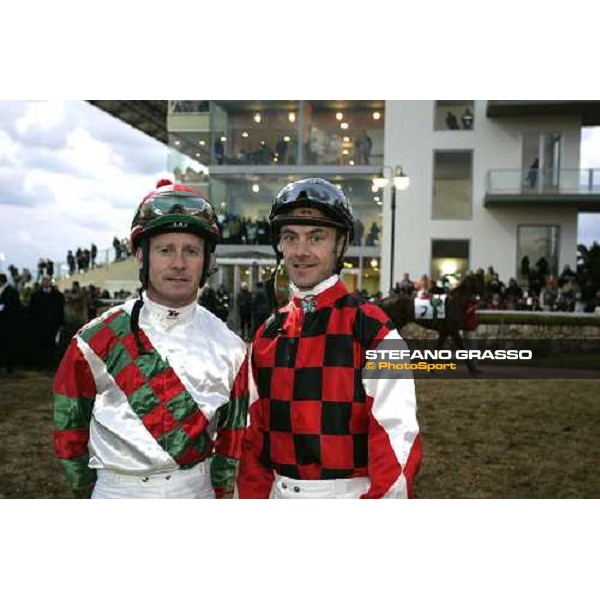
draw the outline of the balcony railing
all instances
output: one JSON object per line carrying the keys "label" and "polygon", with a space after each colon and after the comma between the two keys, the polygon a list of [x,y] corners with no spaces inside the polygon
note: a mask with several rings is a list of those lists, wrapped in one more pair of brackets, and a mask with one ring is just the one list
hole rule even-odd
{"label": "balcony railing", "polygon": [[491,195],[564,195],[580,194],[585,195],[600,194],[600,169],[545,169],[506,170],[489,170],[486,179],[486,194]]}

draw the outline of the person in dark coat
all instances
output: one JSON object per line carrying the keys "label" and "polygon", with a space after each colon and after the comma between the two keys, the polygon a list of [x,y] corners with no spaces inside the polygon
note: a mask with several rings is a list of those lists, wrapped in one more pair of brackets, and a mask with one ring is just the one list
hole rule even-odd
{"label": "person in dark coat", "polygon": [[248,289],[248,285],[245,282],[241,284],[241,289],[237,296],[237,307],[240,319],[240,336],[244,339],[248,339],[250,335],[251,331],[252,303],[252,295]]}
{"label": "person in dark coat", "polygon": [[268,297],[262,281],[257,282],[257,288],[252,297],[253,326],[252,336],[253,338],[256,331],[260,326],[270,315],[270,307]]}
{"label": "person in dark coat", "polygon": [[0,273],[0,368],[5,367],[8,373],[13,373],[17,362],[19,326],[22,307],[18,291],[8,283],[7,277],[4,273]]}
{"label": "person in dark coat", "polygon": [[55,359],[56,337],[59,329],[64,323],[64,313],[65,299],[63,294],[52,285],[50,277],[44,276],[42,280],[40,289],[34,292],[31,296],[28,309],[29,317],[33,332],[33,338],[35,342],[34,354],[36,366],[43,369],[55,369]]}

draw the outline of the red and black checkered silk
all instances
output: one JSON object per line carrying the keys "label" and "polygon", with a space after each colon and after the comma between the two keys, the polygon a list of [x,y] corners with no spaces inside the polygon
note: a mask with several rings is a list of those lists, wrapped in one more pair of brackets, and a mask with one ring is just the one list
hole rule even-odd
{"label": "red and black checkered silk", "polygon": [[369,452],[369,409],[361,375],[365,360],[365,351],[376,346],[393,327],[388,318],[378,307],[356,295],[348,293],[343,282],[339,281],[316,297],[316,311],[304,312],[301,300],[296,298],[259,329],[253,343],[252,360],[254,379],[257,385],[259,399],[250,407],[251,421],[260,424],[247,433],[261,438],[248,441],[256,447],[260,463],[281,475],[297,479],[340,479],[367,475]]}

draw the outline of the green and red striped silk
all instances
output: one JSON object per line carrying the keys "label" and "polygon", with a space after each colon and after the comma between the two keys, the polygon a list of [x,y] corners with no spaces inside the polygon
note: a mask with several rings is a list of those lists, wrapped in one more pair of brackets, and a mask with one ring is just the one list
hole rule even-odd
{"label": "green and red striped silk", "polygon": [[[213,443],[207,431],[208,421],[167,361],[161,358],[144,332],[140,330],[140,340],[145,350],[141,355],[130,326],[129,314],[120,309],[79,332],[80,336],[104,363],[136,414],[160,446],[182,467],[189,467],[203,460],[213,452]],[[89,428],[96,390],[91,371],[74,338],[58,370],[54,385],[55,407],[55,452],[62,464],[72,488],[88,485],[95,481],[95,471],[87,466],[89,458],[88,450]],[[210,475],[218,498],[233,492],[241,450],[242,438],[246,423],[248,406],[247,363],[245,359],[237,372],[228,402],[217,410],[217,433]]]}
{"label": "green and red striped silk", "polygon": [[96,391],[94,380],[88,364],[78,347],[75,339],[73,339],[60,365],[54,380],[53,388],[54,400],[54,447],[55,453],[65,473],[69,485],[73,488],[85,487],[94,484],[96,477],[95,470],[88,468],[89,455],[88,450],[89,427]]}
{"label": "green and red striped silk", "polygon": [[130,326],[129,315],[121,309],[81,332],[81,337],[104,363],[136,414],[160,446],[181,466],[188,467],[198,463],[212,453],[212,442],[206,430],[208,421],[167,361],[160,356],[144,332],[140,330],[140,339],[146,353],[140,353]]}
{"label": "green and red striped silk", "polygon": [[246,357],[236,375],[228,403],[217,410],[217,435],[215,445],[215,453],[211,463],[211,475],[212,483],[217,498],[232,496],[240,460],[243,437],[247,422],[249,393],[248,392],[248,357]]}

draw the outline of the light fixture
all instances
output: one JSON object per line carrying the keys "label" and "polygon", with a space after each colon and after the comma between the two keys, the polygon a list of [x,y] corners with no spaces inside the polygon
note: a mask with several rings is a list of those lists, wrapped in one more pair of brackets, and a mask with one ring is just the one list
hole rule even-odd
{"label": "light fixture", "polygon": [[339,184],[335,184],[338,189],[342,190],[342,186]]}
{"label": "light fixture", "polygon": [[339,112],[336,113],[336,118],[338,121],[342,121],[343,117],[343,113]]}
{"label": "light fixture", "polygon": [[458,270],[458,261],[454,259],[446,259],[441,261],[439,269],[442,275],[451,275],[455,274]]}
{"label": "light fixture", "polygon": [[196,157],[200,157],[202,155],[199,153],[195,153],[195,155]]}
{"label": "light fixture", "polygon": [[343,149],[342,152],[343,155],[348,155],[349,153],[348,149]]}
{"label": "light fixture", "polygon": [[[410,181],[409,177],[404,173],[401,166],[396,166],[395,170],[388,166],[384,166],[379,176],[373,178],[373,183],[383,188],[390,180],[394,181],[391,187],[391,234],[389,237],[390,249],[389,290],[393,289],[394,283],[394,259],[395,235],[396,207],[396,193],[398,190],[403,191],[409,187]],[[385,176],[387,172],[390,176]]]}
{"label": "light fixture", "polygon": [[258,193],[260,190],[260,188],[258,184],[254,184],[253,183],[252,188],[253,193]]}
{"label": "light fixture", "polygon": [[346,130],[347,130],[349,126],[348,123],[344,122],[340,124],[341,129]]}
{"label": "light fixture", "polygon": [[348,136],[344,136],[343,138],[343,142],[348,143],[350,142],[350,137]]}
{"label": "light fixture", "polygon": [[289,135],[288,137],[287,135],[283,137],[283,140],[286,142],[290,142],[291,139]]}
{"label": "light fixture", "polygon": [[296,120],[296,116],[295,112],[291,111],[293,112],[289,112],[288,117],[288,119],[290,123],[294,123]]}
{"label": "light fixture", "polygon": [[278,162],[278,158],[276,155],[273,159],[273,162],[276,163]]}
{"label": "light fixture", "polygon": [[374,200],[375,202],[379,202],[380,201],[380,197],[378,196],[374,196]]}
{"label": "light fixture", "polygon": [[227,141],[227,137],[225,136],[221,136],[220,140],[221,142],[225,142]]}
{"label": "light fixture", "polygon": [[394,184],[397,189],[401,191],[405,191],[409,187],[410,183],[410,178],[406,175],[404,173],[401,166],[396,168],[396,172],[394,178]]}
{"label": "light fixture", "polygon": [[200,146],[205,146],[206,144],[205,140],[201,140],[198,142]]}
{"label": "light fixture", "polygon": [[349,163],[350,166],[354,166],[355,165],[355,161],[354,160],[350,160]]}
{"label": "light fixture", "polygon": [[177,147],[178,146],[180,145],[180,141],[179,140],[175,140],[174,143]]}
{"label": "light fixture", "polygon": [[373,268],[376,268],[378,266],[378,262],[377,259],[373,258],[370,262],[370,266]]}
{"label": "light fixture", "polygon": [[256,112],[253,117],[254,122],[257,123],[261,123],[262,119],[260,112]]}
{"label": "light fixture", "polygon": [[372,179],[373,183],[373,187],[377,187],[379,189],[383,188],[388,184],[389,180],[387,177],[386,178],[383,172],[381,174],[376,176]]}
{"label": "light fixture", "polygon": [[373,184],[371,188],[372,192],[375,193],[379,191],[379,186],[375,184]]}
{"label": "light fixture", "polygon": [[249,133],[247,131],[243,131],[241,135],[243,138],[247,138],[249,137]]}
{"label": "light fixture", "polygon": [[381,116],[380,112],[376,111],[372,113],[374,114],[372,115],[374,120],[379,120]]}

